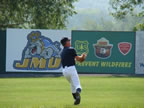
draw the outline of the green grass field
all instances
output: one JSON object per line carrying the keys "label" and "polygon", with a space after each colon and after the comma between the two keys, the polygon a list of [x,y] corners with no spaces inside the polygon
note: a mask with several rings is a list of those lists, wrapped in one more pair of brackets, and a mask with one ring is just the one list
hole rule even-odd
{"label": "green grass field", "polygon": [[81,84],[83,88],[83,90],[81,94],[82,100],[80,105],[76,106],[73,105],[73,99],[71,93],[69,84],[64,77],[52,78],[0,78],[0,108],[144,108],[144,78],[136,77],[112,77],[84,76],[80,76]]}

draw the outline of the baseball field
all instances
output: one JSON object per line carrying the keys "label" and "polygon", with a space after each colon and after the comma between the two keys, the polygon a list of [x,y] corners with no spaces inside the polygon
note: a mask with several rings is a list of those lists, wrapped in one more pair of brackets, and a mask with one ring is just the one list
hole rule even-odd
{"label": "baseball field", "polygon": [[80,76],[80,79],[83,90],[81,94],[82,100],[80,105],[76,106],[73,105],[73,99],[71,93],[69,84],[65,79],[64,77],[59,77],[51,78],[53,77],[35,78],[0,78],[0,108],[144,108],[144,77],[123,77],[103,76]]}

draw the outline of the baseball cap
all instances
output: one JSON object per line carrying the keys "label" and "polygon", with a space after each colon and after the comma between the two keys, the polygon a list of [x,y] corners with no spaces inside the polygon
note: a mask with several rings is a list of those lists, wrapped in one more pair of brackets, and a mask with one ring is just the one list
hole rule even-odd
{"label": "baseball cap", "polygon": [[69,41],[71,40],[66,37],[63,37],[61,40],[61,44],[64,46],[65,45],[67,41]]}

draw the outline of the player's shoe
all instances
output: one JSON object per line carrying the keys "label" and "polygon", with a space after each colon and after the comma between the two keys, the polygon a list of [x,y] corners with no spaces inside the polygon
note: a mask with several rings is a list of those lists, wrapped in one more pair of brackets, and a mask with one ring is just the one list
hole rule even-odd
{"label": "player's shoe", "polygon": [[76,97],[74,104],[75,105],[81,104],[80,103],[81,97],[79,92],[77,91],[75,95]]}

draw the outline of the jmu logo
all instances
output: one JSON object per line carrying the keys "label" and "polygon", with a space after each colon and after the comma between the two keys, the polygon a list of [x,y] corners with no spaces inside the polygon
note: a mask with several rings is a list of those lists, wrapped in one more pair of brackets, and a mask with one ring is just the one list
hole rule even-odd
{"label": "jmu logo", "polygon": [[32,31],[29,35],[28,33],[27,40],[28,40],[27,44],[22,53],[22,59],[17,61],[17,60],[14,61],[13,66],[15,69],[26,70],[50,70],[59,69],[61,67],[61,63],[60,52],[61,52],[60,43],[58,41],[52,42],[52,40],[48,38],[41,35],[41,32],[37,31]]}
{"label": "jmu logo", "polygon": [[86,52],[88,55],[89,50],[88,45],[89,44],[88,41],[84,41],[76,40],[75,43],[75,48],[77,52],[78,55],[79,53],[79,55],[83,53],[84,52]]}
{"label": "jmu logo", "polygon": [[109,40],[106,39],[106,38],[102,38],[98,40],[96,44],[93,44],[95,56],[98,58],[105,59],[109,58],[111,55],[112,50],[111,52],[113,45],[111,44],[109,44]]}

